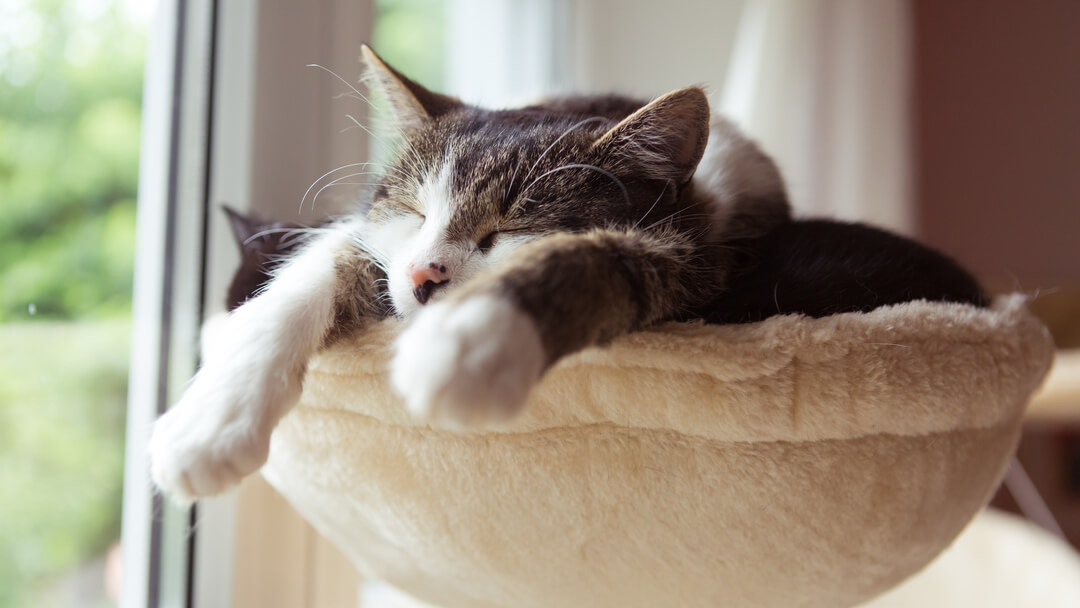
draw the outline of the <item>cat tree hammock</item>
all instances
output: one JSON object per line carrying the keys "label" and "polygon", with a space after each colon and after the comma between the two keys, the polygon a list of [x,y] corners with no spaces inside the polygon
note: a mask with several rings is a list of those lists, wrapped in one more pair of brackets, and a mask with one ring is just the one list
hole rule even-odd
{"label": "cat tree hammock", "polygon": [[658,606],[847,607],[875,597],[925,566],[954,539],[995,490],[1013,453],[1026,403],[1051,364],[1053,345],[1044,327],[1025,309],[1022,296],[998,297],[990,308],[920,302],[818,319],[783,316],[748,325],[669,324],[624,337],[605,349],[591,349],[557,364],[535,391],[524,413],[503,429],[464,433],[441,430],[409,417],[387,384],[388,350],[402,323],[388,320],[324,353],[312,363],[300,404],[277,428],[264,476],[364,572],[441,606]]}

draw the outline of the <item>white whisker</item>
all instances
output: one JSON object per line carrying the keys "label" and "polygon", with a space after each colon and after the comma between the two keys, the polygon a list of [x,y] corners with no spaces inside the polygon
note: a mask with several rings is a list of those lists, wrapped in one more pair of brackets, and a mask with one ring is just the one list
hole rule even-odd
{"label": "white whisker", "polygon": [[613,180],[620,189],[628,206],[631,206],[631,199],[627,189],[621,180],[612,173],[602,168],[593,165],[576,163],[561,166],[546,172],[538,177],[523,190],[520,196],[524,198],[525,193],[543,178],[560,171],[577,168],[592,170],[597,172]]}
{"label": "white whisker", "polygon": [[[354,123],[354,127],[349,127],[345,129],[358,128],[362,130],[375,140],[384,145],[390,147],[392,143],[359,122],[360,121],[350,114],[345,114],[345,117]],[[403,140],[404,138],[399,134],[398,140]]]}
{"label": "white whisker", "polygon": [[506,201],[511,191],[516,179],[516,176],[524,159],[524,155],[519,154],[518,161],[516,165],[510,181],[502,198],[502,206],[506,206]]}
{"label": "white whisker", "polygon": [[[307,67],[313,67],[323,70],[347,86],[352,91],[340,94],[334,98],[345,96],[364,101],[372,108],[377,108],[377,105],[357,88],[331,69],[319,64],[308,64]],[[420,159],[414,148],[398,127],[393,129],[396,141],[404,145],[404,151],[410,154],[414,161],[420,163]],[[391,142],[387,141],[384,137],[361,124],[355,117],[346,114],[356,127],[360,128],[373,138],[389,148],[393,149]],[[367,75],[359,80],[363,82],[367,80]],[[301,204],[302,210],[303,200]]]}
{"label": "white whisker", "polygon": [[371,107],[375,107],[375,104],[355,87],[345,79],[332,70],[319,64],[309,64],[305,67],[314,67],[323,70],[333,76],[351,89],[353,93],[362,100],[368,103]]}
{"label": "white whisker", "polygon": [[312,183],[307,189],[304,194],[301,201],[298,212],[302,211],[307,197],[315,186],[322,180],[328,176],[339,171],[359,166],[378,165],[382,165],[382,163],[368,162],[359,162],[357,163],[352,163],[340,166],[325,173],[315,180]]}
{"label": "white whisker", "polygon": [[632,226],[632,229],[636,229],[641,222],[651,213],[666,192],[668,186],[670,182],[665,182],[664,187],[660,194],[654,202],[641,218]]}
{"label": "white whisker", "polygon": [[291,227],[269,228],[256,232],[245,239],[241,244],[248,245],[253,241],[269,234],[285,233],[286,235],[283,240],[294,234],[307,234],[324,230],[319,227],[295,226]]}
{"label": "white whisker", "polygon": [[547,153],[565,137],[579,127],[592,122],[606,120],[602,117],[598,116],[588,118],[584,119],[573,125],[567,129],[546,148],[537,159],[523,179],[527,180]]}
{"label": "white whisker", "polygon": [[319,189],[312,198],[312,208],[314,210],[317,199],[322,192],[329,187],[339,184],[344,180],[354,177],[365,175],[383,175],[378,172],[354,172],[356,173],[351,173],[333,180]]}

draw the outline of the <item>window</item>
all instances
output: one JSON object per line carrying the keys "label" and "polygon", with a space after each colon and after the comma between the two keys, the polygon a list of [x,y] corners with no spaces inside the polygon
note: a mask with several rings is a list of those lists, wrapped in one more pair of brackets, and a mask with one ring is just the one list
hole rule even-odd
{"label": "window", "polygon": [[[161,0],[148,60],[139,209],[132,373],[124,524],[126,568],[124,606],[328,605],[326,592],[304,576],[312,569],[303,565],[332,550],[256,477],[237,493],[202,502],[193,510],[182,510],[152,495],[146,481],[145,445],[153,419],[179,397],[197,362],[198,329],[203,319],[222,311],[225,289],[238,257],[220,204],[270,217],[303,222],[343,209],[351,199],[346,189],[325,192],[316,205],[299,206],[307,187],[329,169],[368,158],[367,137],[346,115],[365,122],[368,107],[345,95],[350,88],[331,73],[304,65],[317,63],[354,84],[360,75],[359,46],[372,38],[386,40],[386,55],[437,86],[443,68],[440,54],[422,52],[425,45],[439,42],[443,3],[435,0],[389,0],[377,3],[337,0],[303,3],[218,2],[214,0]],[[350,586],[339,597],[351,597],[355,605],[356,585]]]}
{"label": "window", "polygon": [[0,596],[0,606],[93,607],[116,605],[119,594],[121,555],[120,546],[126,392],[131,324],[131,299],[144,47],[152,3],[115,0],[1,0],[0,9],[0,209],[0,388]]}
{"label": "window", "polygon": [[[318,606],[355,603],[356,586],[335,550],[296,515],[255,475],[237,493],[201,502],[193,511],[178,509],[152,494],[146,480],[145,445],[153,419],[178,398],[197,363],[198,328],[204,319],[223,310],[223,295],[238,258],[221,203],[276,219],[307,222],[347,208],[356,193],[347,188],[326,190],[316,204],[299,205],[309,184],[331,169],[370,158],[368,135],[350,120],[368,121],[369,107],[347,95],[360,76],[359,45],[370,40],[384,57],[425,84],[470,99],[504,104],[514,93],[537,94],[553,74],[547,52],[559,13],[540,0],[480,2],[468,0],[323,0],[305,3],[222,2],[214,0],[161,0],[149,47],[139,198],[139,212],[124,508],[124,606]],[[484,59],[495,49],[510,51],[519,36],[515,32],[533,32],[527,57],[494,64],[489,68],[514,77],[495,89],[472,77],[483,69],[478,63],[474,72],[448,69]],[[470,15],[483,20],[490,38],[463,42],[478,32],[467,24]],[[313,68],[304,65],[318,63],[341,77]]]}

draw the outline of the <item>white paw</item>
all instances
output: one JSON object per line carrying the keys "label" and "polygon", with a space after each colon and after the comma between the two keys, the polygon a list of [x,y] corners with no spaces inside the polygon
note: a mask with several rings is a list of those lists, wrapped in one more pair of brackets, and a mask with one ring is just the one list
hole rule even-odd
{"label": "white paw", "polygon": [[217,362],[200,370],[180,401],[155,422],[149,444],[152,480],[159,490],[177,502],[189,503],[199,498],[219,494],[238,484],[242,478],[258,470],[267,461],[270,435],[276,419],[273,414],[277,409],[271,401],[298,397],[298,389],[290,389],[288,380],[275,382],[257,373]]}
{"label": "white paw", "polygon": [[505,299],[483,296],[470,298],[458,303],[438,303],[429,305],[419,312],[396,343],[396,353],[391,366],[391,382],[396,392],[403,397],[409,410],[418,416],[430,417],[454,426],[468,426],[509,418],[522,408],[531,389],[539,381],[544,365],[544,352],[539,333],[531,318]]}

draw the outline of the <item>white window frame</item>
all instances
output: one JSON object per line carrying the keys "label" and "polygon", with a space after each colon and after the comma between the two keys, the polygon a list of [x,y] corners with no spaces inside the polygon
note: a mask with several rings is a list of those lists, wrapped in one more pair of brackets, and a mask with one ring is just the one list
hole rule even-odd
{"label": "white window frame", "polygon": [[208,77],[211,53],[212,5],[208,0],[159,0],[158,15],[150,38],[144,94],[133,304],[133,323],[126,446],[124,505],[122,538],[125,572],[121,601],[126,608],[188,605],[189,514],[154,496],[148,483],[146,445],[152,421],[174,400],[195,367],[195,331],[201,311],[199,304],[203,206],[198,203],[204,190]]}
{"label": "white window frame", "polygon": [[[359,73],[360,45],[370,36],[371,2],[363,0],[324,0],[301,3],[261,3],[254,0],[159,0],[148,52],[144,99],[126,452],[123,533],[125,572],[121,603],[125,608],[197,606],[201,608],[233,606],[237,495],[201,502],[196,509],[180,509],[154,495],[148,482],[146,444],[153,420],[178,398],[196,367],[199,328],[205,317],[222,311],[225,291],[238,256],[219,206],[224,203],[271,217],[310,220],[314,212],[295,213],[303,189],[326,170],[367,154],[363,132],[340,135],[331,118],[333,97],[344,85],[304,64],[314,62],[344,73],[354,83]],[[351,112],[363,121],[364,107]],[[290,64],[281,57],[304,58]]]}

